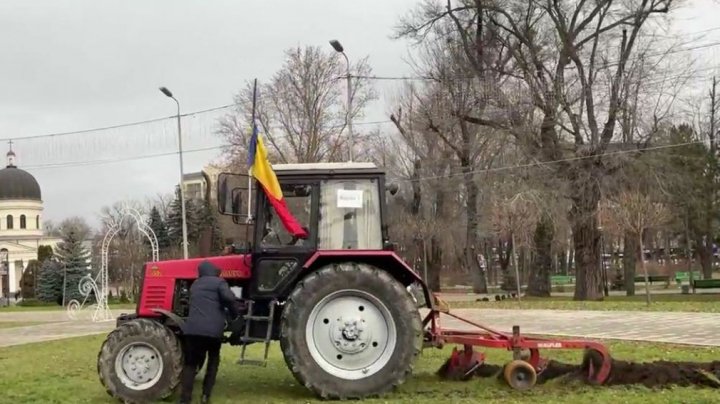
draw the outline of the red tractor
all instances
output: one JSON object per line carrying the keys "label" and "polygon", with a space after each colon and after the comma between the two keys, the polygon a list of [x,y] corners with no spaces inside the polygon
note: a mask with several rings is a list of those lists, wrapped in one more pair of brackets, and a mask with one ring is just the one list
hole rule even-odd
{"label": "red tractor", "polygon": [[[274,165],[287,206],[309,235],[305,240],[292,237],[282,226],[264,193],[254,191],[247,176],[221,174],[218,183],[218,203],[221,214],[232,215],[235,223],[252,222],[252,242],[228,255],[206,258],[222,269],[222,274],[236,294],[242,314],[239,320],[227,322],[225,342],[242,347],[239,364],[265,365],[270,342],[278,339],[288,367],[298,381],[323,398],[360,398],[383,393],[402,383],[410,373],[423,345],[423,322],[419,313],[419,306],[433,306],[432,297],[422,280],[393,250],[387,231],[386,191],[395,194],[397,187],[386,185],[384,172],[368,162]],[[168,397],[178,385],[182,366],[182,352],[179,340],[180,326],[188,312],[189,288],[197,276],[200,258],[146,263],[141,294],[135,313],[122,315],[102,346],[97,363],[100,379],[110,395],[127,402],[145,402]],[[254,361],[245,357],[245,347],[253,343],[265,344],[264,358]]]}

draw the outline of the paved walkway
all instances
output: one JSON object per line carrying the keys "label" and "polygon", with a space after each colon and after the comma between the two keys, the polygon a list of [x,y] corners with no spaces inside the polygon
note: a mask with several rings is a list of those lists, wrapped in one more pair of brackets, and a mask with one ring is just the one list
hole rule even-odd
{"label": "paved walkway", "polygon": [[[115,321],[93,322],[82,318],[75,321],[70,321],[65,311],[29,311],[27,312],[14,312],[0,313],[0,322],[41,322],[47,324],[38,324],[29,326],[8,328],[0,328],[0,347],[4,347],[29,343],[55,340],[74,337],[107,333],[115,327]],[[112,311],[112,318],[116,317],[123,311]]]}
{"label": "paved walkway", "polygon": [[[720,313],[708,313],[648,312],[545,310],[524,310],[472,309],[454,309],[453,313],[497,330],[510,333],[513,325],[520,325],[522,333],[556,335],[590,338],[631,340],[678,343],[709,346],[720,346]],[[18,312],[0,313],[0,321],[13,321],[44,322],[48,324],[0,329],[0,347],[89,335],[109,333],[115,326],[115,321],[93,323],[86,320],[68,321],[65,312],[39,312]],[[469,327],[447,316],[442,317],[443,326],[461,329]],[[112,311],[113,319],[123,311]]]}
{"label": "paved walkway", "polygon": [[[513,310],[491,309],[453,309],[452,313],[496,330],[511,333],[513,325],[519,325],[521,332],[531,334],[543,334],[591,338],[648,341],[713,346],[720,346],[720,313],[645,312],[554,310]],[[444,315],[441,319],[443,327],[463,329],[472,327]]]}
{"label": "paved walkway", "polygon": [[[466,291],[444,292],[439,295],[442,299],[449,302],[454,301],[474,301],[486,297],[493,301],[496,295],[508,295],[514,292],[503,292],[484,294],[475,294],[468,290]],[[656,289],[650,291],[651,295],[681,295],[681,290],[672,285],[670,289]],[[720,293],[720,289],[700,289],[695,292],[696,295],[709,294],[716,294]],[[574,297],[574,292],[570,291],[568,292],[552,292],[553,297]],[[626,291],[609,291],[609,296],[618,296],[622,297],[626,296]],[[644,296],[644,287],[637,286],[636,293],[637,296]]]}

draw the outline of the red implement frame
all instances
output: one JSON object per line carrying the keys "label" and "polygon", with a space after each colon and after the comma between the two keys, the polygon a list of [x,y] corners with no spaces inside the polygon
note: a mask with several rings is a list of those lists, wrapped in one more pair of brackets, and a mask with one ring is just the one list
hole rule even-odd
{"label": "red implement frame", "polygon": [[[459,361],[474,366],[474,362],[480,358],[484,359],[484,355],[479,357],[472,352],[473,347],[503,348],[513,352],[513,359],[522,359],[529,363],[539,375],[544,369],[547,361],[540,356],[540,349],[582,349],[595,352],[600,355],[601,361],[588,360],[587,379],[591,384],[602,384],[609,378],[611,367],[611,359],[607,349],[603,344],[592,341],[536,338],[521,336],[519,326],[514,326],[512,334],[503,333],[443,310],[442,313],[473,326],[479,330],[458,330],[441,327],[440,316],[441,312],[437,310],[431,310],[423,321],[424,328],[430,327],[426,331],[426,343],[432,346],[440,348],[446,344],[457,344],[465,346],[463,351],[454,351],[451,360],[457,363]],[[522,350],[529,350],[530,354],[529,358],[521,358]],[[469,360],[474,357],[474,361]]]}

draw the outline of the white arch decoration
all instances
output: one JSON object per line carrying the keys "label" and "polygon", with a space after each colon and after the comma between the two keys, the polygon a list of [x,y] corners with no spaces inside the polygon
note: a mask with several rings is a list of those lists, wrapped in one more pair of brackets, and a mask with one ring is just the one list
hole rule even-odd
{"label": "white arch decoration", "polygon": [[[111,312],[108,305],[108,300],[107,296],[109,291],[108,270],[108,253],[111,241],[120,230],[125,218],[130,218],[134,220],[138,229],[150,242],[153,261],[159,261],[159,251],[157,238],[154,232],[142,219],[142,215],[135,209],[126,206],[120,211],[121,215],[118,221],[112,221],[106,234],[103,239],[101,251],[101,268],[96,277],[94,278],[89,274],[81,278],[78,285],[79,291],[84,298],[82,303],[75,299],[71,300],[67,305],[67,314],[72,319],[77,319],[77,314],[83,310],[92,311],[91,319],[95,322],[113,320]],[[97,302],[91,305],[85,306],[86,302],[93,291]]]}

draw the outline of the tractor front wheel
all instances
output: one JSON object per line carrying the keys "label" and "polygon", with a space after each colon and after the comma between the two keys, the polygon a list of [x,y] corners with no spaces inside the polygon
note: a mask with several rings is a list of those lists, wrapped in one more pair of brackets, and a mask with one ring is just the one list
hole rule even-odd
{"label": "tractor front wheel", "polygon": [[110,333],[103,344],[98,356],[97,367],[101,382],[111,396],[127,403],[143,403],[165,398],[171,395],[179,382],[182,366],[182,351],[180,341],[172,331],[159,322],[147,319],[137,319],[122,324]]}
{"label": "tractor front wheel", "polygon": [[422,324],[417,307],[410,293],[396,280],[383,270],[363,264],[347,263],[323,268],[303,279],[289,297],[283,310],[280,342],[287,365],[299,382],[323,398],[338,399],[356,399],[380,395],[401,384],[410,373],[422,347]]}

